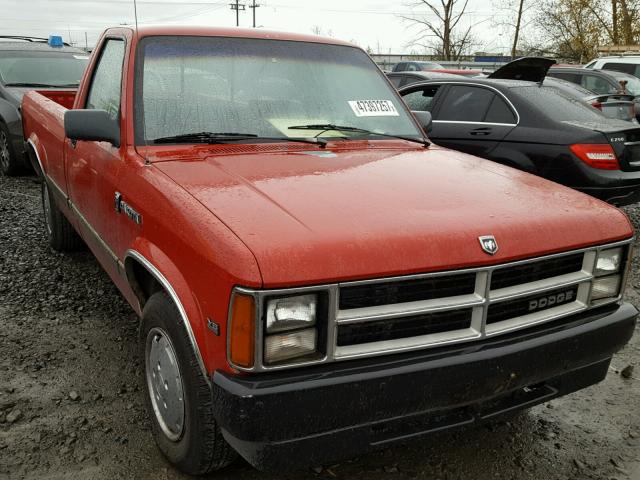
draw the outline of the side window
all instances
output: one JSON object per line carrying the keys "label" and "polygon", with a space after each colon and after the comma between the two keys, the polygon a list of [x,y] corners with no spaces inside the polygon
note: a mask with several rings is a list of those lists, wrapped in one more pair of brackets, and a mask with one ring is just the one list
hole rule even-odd
{"label": "side window", "polygon": [[424,80],[423,78],[415,76],[416,75],[404,75],[403,77],[403,81],[402,86],[409,85],[413,83],[415,83],[419,81]]}
{"label": "side window", "polygon": [[600,94],[605,94],[612,93],[615,89],[606,80],[594,75],[588,74],[590,75],[584,75],[582,81],[581,85],[585,88],[595,93]]}
{"label": "side window", "polygon": [[452,85],[442,103],[442,105],[435,118],[436,120],[447,121],[479,122],[483,121],[495,94],[488,89],[472,86],[456,85]]}
{"label": "side window", "polygon": [[573,73],[561,72],[551,72],[547,75],[557,78],[568,81],[573,83],[580,84],[581,82],[581,75]]}
{"label": "side window", "polygon": [[596,62],[595,60],[591,62],[584,66],[585,69],[593,69],[595,66]]}
{"label": "side window", "polygon": [[125,48],[124,41],[116,39],[108,39],[105,43],[94,71],[92,81],[88,95],[85,108],[90,109],[105,109],[114,120],[118,118],[120,107],[122,72]]}
{"label": "side window", "polygon": [[398,88],[400,86],[401,82],[403,79],[403,77],[398,75],[392,75],[394,76],[389,76],[389,80],[395,88]]}
{"label": "side window", "polygon": [[408,63],[406,67],[405,71],[418,71],[419,69],[416,64],[412,63]]}
{"label": "side window", "polygon": [[415,111],[431,111],[433,99],[440,87],[439,85],[433,85],[404,95],[403,98],[410,110]]}
{"label": "side window", "polygon": [[493,123],[516,124],[516,118],[514,113],[504,100],[499,95],[494,95],[494,96],[484,121],[489,123]]}
{"label": "side window", "polygon": [[406,64],[405,62],[400,62],[394,66],[393,71],[396,72],[404,71]]}
{"label": "side window", "polygon": [[635,75],[636,71],[636,65],[632,64],[622,63],[610,62],[603,65],[602,69],[607,70],[613,70]]}

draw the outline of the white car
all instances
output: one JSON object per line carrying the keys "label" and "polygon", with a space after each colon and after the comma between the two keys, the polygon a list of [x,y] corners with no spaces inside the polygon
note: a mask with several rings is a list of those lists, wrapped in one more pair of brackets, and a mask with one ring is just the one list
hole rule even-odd
{"label": "white car", "polygon": [[584,68],[600,70],[612,70],[630,74],[640,78],[640,55],[630,55],[628,56],[615,56],[603,57],[593,60],[587,64]]}

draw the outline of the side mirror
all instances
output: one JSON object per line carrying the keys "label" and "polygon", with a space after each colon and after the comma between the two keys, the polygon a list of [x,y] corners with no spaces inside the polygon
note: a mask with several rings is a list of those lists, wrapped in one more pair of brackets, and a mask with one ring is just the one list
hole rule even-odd
{"label": "side mirror", "polygon": [[105,141],[109,142],[118,148],[120,145],[120,131],[118,122],[111,118],[109,114],[104,110],[88,109],[76,109],[66,111],[64,117],[65,136],[72,140]]}
{"label": "side mirror", "polygon": [[411,111],[416,119],[425,132],[428,133],[431,131],[432,125],[432,116],[430,112],[426,111]]}

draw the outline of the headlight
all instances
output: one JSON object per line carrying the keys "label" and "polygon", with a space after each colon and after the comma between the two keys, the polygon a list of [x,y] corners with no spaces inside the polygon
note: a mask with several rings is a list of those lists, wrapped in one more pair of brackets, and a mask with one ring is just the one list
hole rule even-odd
{"label": "headlight", "polygon": [[295,358],[309,355],[315,353],[317,348],[317,333],[315,328],[300,330],[288,333],[270,335],[266,337],[264,354],[266,363],[274,363]]}
{"label": "headlight", "polygon": [[595,300],[612,297],[616,297],[619,296],[621,279],[620,275],[614,275],[610,276],[594,279],[592,285],[591,299]]}
{"label": "headlight", "polygon": [[308,294],[276,298],[266,298],[265,303],[265,319],[264,360],[265,364],[273,364],[304,357],[311,357],[318,352],[318,333],[317,326],[319,294]]}
{"label": "headlight", "polygon": [[619,272],[621,266],[623,255],[623,251],[621,247],[605,250],[601,250],[598,254],[594,275],[597,277],[614,274]]}
{"label": "headlight", "polygon": [[311,294],[268,300],[266,308],[266,330],[267,334],[304,328],[315,325],[316,320],[317,300],[317,295]]}

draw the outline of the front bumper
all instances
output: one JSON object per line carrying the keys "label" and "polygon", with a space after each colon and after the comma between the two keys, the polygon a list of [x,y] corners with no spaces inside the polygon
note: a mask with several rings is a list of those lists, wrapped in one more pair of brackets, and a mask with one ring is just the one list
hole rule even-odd
{"label": "front bumper", "polygon": [[575,315],[542,327],[477,343],[367,360],[351,361],[294,371],[258,375],[232,376],[218,371],[213,375],[214,413],[226,439],[249,463],[262,470],[285,470],[321,464],[414,438],[432,432],[453,428],[494,417],[502,413],[528,407],[591,385],[605,378],[611,357],[632,337],[638,312],[632,305],[622,303]]}

